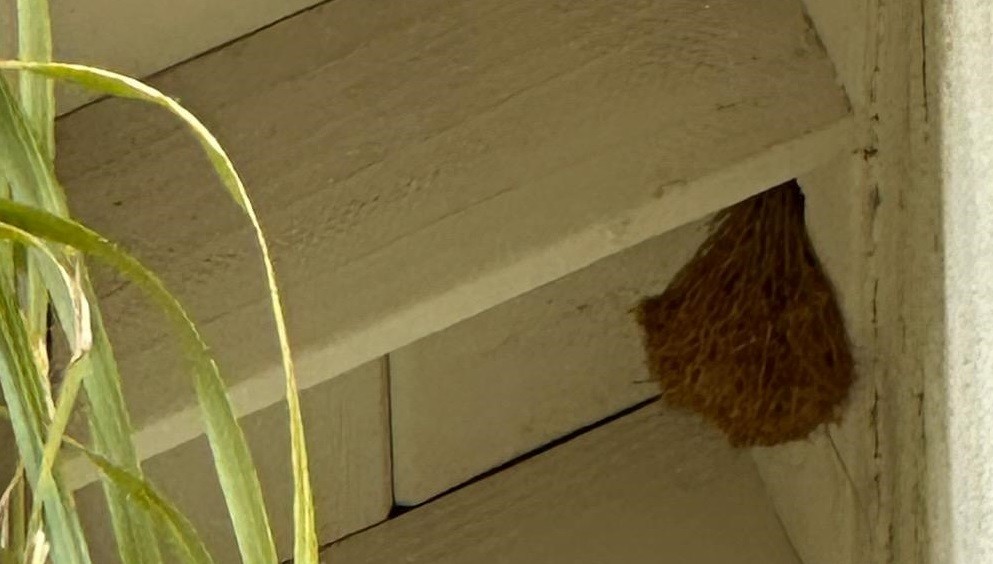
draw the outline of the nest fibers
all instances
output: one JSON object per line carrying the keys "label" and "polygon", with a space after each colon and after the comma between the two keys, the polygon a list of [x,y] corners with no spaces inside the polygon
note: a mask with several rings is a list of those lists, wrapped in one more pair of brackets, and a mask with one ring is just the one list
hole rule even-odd
{"label": "nest fibers", "polygon": [[638,307],[638,319],[645,332],[644,342],[650,371],[660,383],[665,401],[670,405],[692,409],[715,423],[736,446],[770,445],[807,437],[818,425],[836,420],[855,375],[843,319],[829,281],[821,268],[805,229],[803,196],[794,180],[722,211],[715,217],[713,231],[692,260],[681,270],[661,295],[645,299]]}

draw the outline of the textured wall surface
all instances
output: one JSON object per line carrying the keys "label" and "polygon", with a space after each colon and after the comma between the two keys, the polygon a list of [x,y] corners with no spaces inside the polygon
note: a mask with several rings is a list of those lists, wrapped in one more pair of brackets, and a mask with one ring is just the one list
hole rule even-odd
{"label": "textured wall surface", "polygon": [[935,3],[934,22],[930,30],[934,57],[928,61],[938,80],[941,170],[944,204],[945,297],[946,301],[945,379],[928,379],[927,390],[932,399],[927,420],[931,512],[931,561],[961,564],[993,561],[993,72],[993,6],[986,0],[957,0]]}

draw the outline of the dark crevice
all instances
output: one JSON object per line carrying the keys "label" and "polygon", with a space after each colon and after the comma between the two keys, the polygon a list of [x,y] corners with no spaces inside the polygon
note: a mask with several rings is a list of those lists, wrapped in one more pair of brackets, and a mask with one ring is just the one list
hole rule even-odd
{"label": "dark crevice", "polygon": [[[176,68],[221,50],[235,43],[280,24],[285,21],[321,7],[335,0],[322,0],[314,4],[310,5],[278,18],[257,28],[230,39],[208,49],[178,61],[142,77],[136,77],[145,82],[152,80]],[[102,95],[66,112],[58,115],[56,119],[62,119],[112,96]]]}
{"label": "dark crevice", "polygon": [[[571,441],[582,435],[633,413],[659,400],[662,395],[656,395],[638,403],[551,441],[515,458],[489,470],[415,505],[399,505],[395,501],[385,520],[360,529],[324,546],[321,550],[382,525],[391,520],[402,516],[504,471]],[[386,371],[389,376],[389,366],[387,357]]]}
{"label": "dark crevice", "polygon": [[391,513],[391,517],[405,514],[416,508],[424,506],[511,468],[564,444],[599,427],[631,414],[659,400],[661,396],[657,395],[562,436],[467,480],[424,501],[410,506],[395,505]]}
{"label": "dark crevice", "polygon": [[[389,458],[388,462],[389,466],[389,474],[390,497],[392,507],[396,508],[395,491],[396,478],[394,460],[396,459],[395,444],[393,432],[394,425],[393,418],[393,409],[391,359],[390,353],[382,356],[383,376],[385,386],[386,434]],[[392,508],[387,518],[392,518]]]}

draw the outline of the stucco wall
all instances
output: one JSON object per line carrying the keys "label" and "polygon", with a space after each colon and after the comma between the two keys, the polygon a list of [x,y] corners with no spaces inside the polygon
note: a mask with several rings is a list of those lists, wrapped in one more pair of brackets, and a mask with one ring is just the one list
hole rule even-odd
{"label": "stucco wall", "polygon": [[986,0],[948,0],[934,3],[929,31],[929,66],[935,77],[939,129],[940,173],[944,206],[943,214],[945,311],[945,377],[926,380],[929,399],[927,421],[931,554],[932,562],[966,563],[993,562],[993,72],[993,6]]}

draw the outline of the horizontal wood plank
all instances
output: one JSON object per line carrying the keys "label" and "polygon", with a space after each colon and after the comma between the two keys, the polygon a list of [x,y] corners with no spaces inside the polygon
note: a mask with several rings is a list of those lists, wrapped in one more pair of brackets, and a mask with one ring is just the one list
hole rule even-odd
{"label": "horizontal wood plank", "polygon": [[332,545],[324,554],[325,561],[336,564],[422,563],[426,564],[569,563],[576,564],[684,562],[698,564],[800,564],[770,504],[747,451],[731,449],[724,440],[690,414],[659,410],[659,405],[652,405],[378,526]]}
{"label": "horizontal wood plank", "polygon": [[692,256],[707,232],[706,222],[698,222],[645,242],[390,354],[391,415],[393,443],[395,496],[399,504],[418,504],[516,457],[658,394],[658,385],[648,381],[639,329],[630,310],[644,297],[661,292],[678,269]]}
{"label": "horizontal wood plank", "polygon": [[[71,2],[51,2],[55,60],[90,64],[140,77],[145,77],[262,28],[278,20],[317,4],[320,0],[86,0]],[[0,35],[0,52],[5,57],[13,57],[16,52],[16,35],[6,23],[15,21],[16,2],[5,0],[0,3],[0,21],[4,22],[4,33]],[[95,95],[75,89],[67,88],[59,91],[58,104],[61,113],[68,112],[94,99]]]}
{"label": "horizontal wood plank", "polygon": [[[850,145],[848,108],[831,66],[795,0],[753,2],[677,0],[624,3],[485,0],[481,2],[337,0],[157,76],[155,83],[187,104],[215,128],[244,172],[274,246],[300,365],[301,384],[308,387],[811,168]],[[249,414],[282,398],[277,356],[257,256],[250,234],[186,133],[163,114],[126,102],[107,100],[59,120],[60,169],[77,215],[134,251],[164,276],[201,322],[229,380],[237,408]],[[196,437],[202,430],[191,390],[162,323],[136,292],[108,275],[100,285],[145,456],[156,454]]]}

